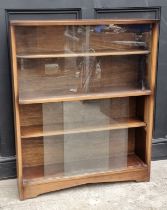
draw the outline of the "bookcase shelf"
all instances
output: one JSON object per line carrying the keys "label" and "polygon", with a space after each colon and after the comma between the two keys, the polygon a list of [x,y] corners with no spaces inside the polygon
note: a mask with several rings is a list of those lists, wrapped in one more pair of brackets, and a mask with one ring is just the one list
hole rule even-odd
{"label": "bookcase shelf", "polygon": [[122,91],[121,89],[118,91],[115,90],[111,92],[96,93],[86,94],[80,94],[63,96],[51,97],[45,98],[39,97],[35,98],[20,98],[19,100],[19,104],[26,104],[43,103],[58,102],[73,101],[84,100],[101,99],[113,98],[122,97],[136,96],[151,95],[151,90],[132,90],[128,90],[131,88],[122,88]]}
{"label": "bookcase shelf", "polygon": [[[62,163],[60,163],[56,165],[51,165],[47,166],[49,170],[50,167],[50,173],[49,175],[45,177],[43,171],[44,173],[44,166],[41,165],[39,166],[29,168],[29,167],[24,168],[24,179],[23,181],[25,186],[27,185],[42,184],[40,183],[54,182],[54,181],[63,179],[66,180],[68,179],[68,175],[66,178],[64,175],[64,164]],[[147,166],[137,155],[133,154],[129,154],[127,158],[127,166],[122,168],[114,169],[112,169],[112,164],[111,167],[105,172],[103,171],[94,173],[90,173],[90,176],[97,175],[97,174],[110,173],[116,172],[127,171],[136,170],[134,169],[140,170],[147,169]],[[72,164],[80,165],[82,162],[77,161]],[[97,160],[93,160],[93,163],[91,164],[96,164],[97,161],[99,161],[98,158]],[[110,157],[109,162],[112,162],[112,158],[111,159]],[[78,177],[73,176],[74,179]],[[82,173],[80,176],[82,177]],[[88,173],[87,176],[89,176]],[[54,171],[53,169],[54,167]],[[56,170],[56,174],[55,172]]]}
{"label": "bookcase shelf", "polygon": [[103,56],[111,56],[128,55],[146,55],[150,53],[150,51],[148,50],[138,50],[118,51],[114,50],[116,51],[102,52],[86,52],[80,53],[82,52],[74,53],[47,53],[39,54],[41,53],[23,54],[19,54],[15,57],[22,59],[27,59],[48,58],[60,58],[77,57],[87,57],[94,56],[92,57]]}
{"label": "bookcase shelf", "polygon": [[21,200],[38,196],[43,193],[89,183],[124,181],[148,181],[150,176],[151,146],[153,122],[154,102],[156,74],[159,21],[138,19],[128,20],[109,20],[98,19],[96,20],[49,20],[33,21],[27,20],[23,21],[19,20],[10,22],[12,61],[12,74],[16,140],[17,166],[19,195]]}
{"label": "bookcase shelf", "polygon": [[121,119],[115,119],[113,123],[107,125],[95,126],[84,127],[71,129],[72,130],[52,130],[48,127],[53,127],[52,126],[48,126],[47,132],[43,130],[43,125],[21,127],[21,138],[28,138],[46,136],[51,136],[62,135],[80,133],[84,133],[102,131],[112,130],[121,129],[138,127],[142,127],[146,126],[146,123],[136,119],[128,119],[125,118]]}

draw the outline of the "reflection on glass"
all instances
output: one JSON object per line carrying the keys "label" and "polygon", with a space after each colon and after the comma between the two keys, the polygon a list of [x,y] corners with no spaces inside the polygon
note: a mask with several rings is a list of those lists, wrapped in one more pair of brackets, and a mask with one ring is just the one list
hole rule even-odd
{"label": "reflection on glass", "polygon": [[[119,139],[115,139],[118,134],[118,131],[116,132],[113,131],[97,132],[82,134],[75,134],[67,136],[64,136],[64,176],[68,176],[100,171],[106,171],[116,169],[121,169],[127,167],[127,158],[128,132],[126,128],[125,130],[121,130],[119,134]],[[116,146],[119,145],[119,149],[116,150]]]}
{"label": "reflection on glass", "polygon": [[[70,102],[52,103],[41,104],[23,105],[20,106],[21,134],[23,140],[22,143],[23,167],[24,165],[23,175],[25,180],[44,177],[50,178],[55,177],[65,177],[105,171],[120,170],[140,163],[134,153],[135,151],[135,140],[138,129],[140,134],[142,128],[145,124],[143,120],[144,102],[143,97],[128,97],[126,98],[120,98],[100,100],[94,100]],[[134,128],[132,127],[141,127],[141,128]]]}
{"label": "reflection on glass", "polygon": [[[74,96],[82,94],[88,94],[113,92],[122,91],[144,90],[149,88],[147,68],[147,54],[150,48],[151,32],[150,25],[111,25],[79,26],[48,26],[44,27],[40,26],[28,27],[16,27],[17,62],[19,71],[19,76],[20,82],[19,87],[19,98],[23,100],[26,99],[37,99]],[[126,53],[125,54],[114,56],[110,54],[117,51]],[[130,51],[131,55],[128,54]]]}
{"label": "reflection on glass", "polygon": [[26,59],[20,60],[18,64],[20,65],[19,76],[20,80],[19,87],[19,95],[20,99],[33,99],[53,97],[65,97],[83,94],[106,93],[118,91],[135,90],[144,90],[149,88],[147,77],[147,65],[146,67],[147,57],[140,55],[133,55],[129,56],[84,57],[67,58],[63,59],[62,58],[52,59],[33,59],[35,60]]}
{"label": "reflection on glass", "polygon": [[89,133],[73,134],[61,136],[53,136],[28,139],[22,142],[23,156],[23,176],[24,180],[28,182],[30,179],[36,179],[33,181],[38,181],[38,179],[45,177],[49,179],[55,178],[67,177],[79,175],[84,175],[90,173],[102,172],[109,171],[125,169],[130,166],[133,166],[133,162],[130,161],[133,157],[132,154],[129,154],[128,147],[129,141],[132,141],[129,136],[132,131],[128,131],[128,129],[121,129],[123,130],[93,132]]}
{"label": "reflection on glass", "polygon": [[108,24],[110,25],[80,26],[47,26],[43,27],[41,26],[37,26],[31,27],[16,27],[16,35],[17,51],[17,55],[19,56],[31,54],[35,54],[56,53],[67,53],[96,52],[109,52],[113,50],[130,50],[145,49],[149,49],[150,47],[151,25],[122,25]]}
{"label": "reflection on glass", "polygon": [[[29,104],[20,103],[20,113],[23,165],[23,175],[24,181],[46,177],[51,179],[53,177],[59,178],[86,174],[124,169],[135,166],[139,166],[144,163],[136,156],[137,151],[136,140],[141,132],[144,140],[145,138],[146,133],[143,127],[146,125],[143,118],[145,109],[145,102],[144,97],[124,97],[120,98],[92,100],[92,95],[105,94],[108,98],[109,93],[117,93],[121,97],[121,92],[141,91],[144,96],[143,91],[149,89],[149,76],[147,63],[149,59],[151,32],[150,25],[118,25],[111,24],[107,25],[83,26],[48,26],[16,27],[16,42],[19,85],[19,100],[31,100]],[[38,101],[33,100],[46,99],[45,103]],[[70,102],[69,97],[73,97],[74,102]],[[57,99],[57,103],[53,103],[52,99]],[[90,97],[82,100],[85,95]],[[146,144],[144,141],[140,144]]]}
{"label": "reflection on glass", "polygon": [[[49,103],[40,104],[24,105],[20,106],[21,132],[22,138],[32,137],[55,135],[67,134],[78,133],[82,132],[83,133],[94,131],[100,131],[113,129],[118,127],[123,126],[127,127],[130,123],[137,123],[142,125],[143,121],[144,101],[142,97],[128,97],[126,98],[121,98],[97,100],[91,100],[71,102]],[[140,102],[140,106],[136,105]]]}
{"label": "reflection on glass", "polygon": [[79,174],[84,174],[84,173],[100,171],[108,170],[109,168],[109,131],[105,131],[107,132],[98,132],[79,134],[75,134],[67,136],[64,136],[64,175],[67,176]]}
{"label": "reflection on glass", "polygon": [[[128,99],[103,100],[84,101],[74,102],[57,103],[43,104],[43,132],[47,133],[51,131],[59,129],[70,132],[74,131],[74,134],[65,135],[59,138],[63,138],[63,172],[64,176],[69,176],[99,171],[111,170],[115,168],[121,168],[127,166],[127,147],[128,133],[127,129],[121,130],[118,135],[118,132],[111,131],[98,131],[99,127],[103,127],[103,129],[109,125],[116,123],[119,123],[119,119],[114,118],[115,113],[111,113],[109,108],[116,108],[116,104],[122,108],[121,113],[117,117],[125,117],[129,116],[129,99]],[[45,147],[48,143],[55,140],[55,137],[44,137],[44,164],[44,172],[46,176],[51,171],[47,168],[52,168],[48,164],[54,162],[56,158],[51,151],[54,144],[50,147],[48,153],[48,147]],[[119,146],[119,151],[115,152],[116,145]],[[97,132],[91,132],[91,128],[97,130]],[[89,133],[86,131],[90,131]]]}

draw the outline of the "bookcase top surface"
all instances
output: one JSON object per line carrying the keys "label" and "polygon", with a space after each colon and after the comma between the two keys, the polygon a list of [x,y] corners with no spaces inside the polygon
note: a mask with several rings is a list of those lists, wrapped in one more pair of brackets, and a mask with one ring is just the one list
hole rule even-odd
{"label": "bookcase top surface", "polygon": [[41,26],[54,25],[52,26],[61,25],[90,25],[107,24],[153,24],[159,22],[159,19],[83,19],[81,20],[11,20],[10,23],[11,26]]}

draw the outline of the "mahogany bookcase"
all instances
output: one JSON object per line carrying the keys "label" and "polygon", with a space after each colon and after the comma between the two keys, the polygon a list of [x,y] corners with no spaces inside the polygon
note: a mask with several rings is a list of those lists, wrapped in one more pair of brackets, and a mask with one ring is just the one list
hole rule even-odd
{"label": "mahogany bookcase", "polygon": [[15,119],[18,185],[21,199],[31,198],[43,193],[89,183],[123,181],[148,181],[150,177],[150,169],[151,151],[156,73],[159,26],[159,20],[143,20],[138,19],[128,20],[96,19],[98,20],[49,20],[41,21],[20,20],[10,21],[13,89],[13,95]]}

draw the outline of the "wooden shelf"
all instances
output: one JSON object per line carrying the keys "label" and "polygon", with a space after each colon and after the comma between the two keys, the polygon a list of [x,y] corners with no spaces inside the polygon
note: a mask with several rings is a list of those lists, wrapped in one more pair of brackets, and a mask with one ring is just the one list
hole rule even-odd
{"label": "wooden shelf", "polygon": [[107,125],[93,126],[86,127],[80,128],[76,128],[68,130],[51,130],[50,127],[52,126],[48,125],[48,130],[47,132],[45,127],[45,131],[43,131],[43,127],[42,125],[36,126],[31,126],[21,127],[21,137],[22,139],[27,138],[39,137],[46,136],[52,136],[70,134],[85,133],[92,132],[103,131],[121,129],[128,128],[141,127],[146,126],[146,123],[142,121],[135,119],[129,119],[126,118],[122,119],[115,119],[115,123],[113,119],[113,123]]}
{"label": "wooden shelf", "polygon": [[56,102],[75,101],[86,100],[101,99],[114,98],[121,97],[138,96],[151,95],[151,91],[147,89],[146,90],[142,90],[129,88],[121,88],[118,90],[116,90],[108,92],[93,93],[85,94],[75,94],[60,96],[41,97],[35,98],[36,97],[30,98],[19,98],[19,104],[28,104],[45,103]]}
{"label": "wooden shelf", "polygon": [[129,55],[146,55],[150,53],[150,51],[148,50],[129,50],[123,51],[123,50],[121,51],[115,51],[97,52],[93,52],[75,53],[51,53],[53,54],[45,53],[41,53],[23,54],[19,54],[15,57],[19,58],[28,59],[47,58],[58,58],[75,57],[82,57],[95,56],[93,57],[100,56],[110,56]]}
{"label": "wooden shelf", "polygon": [[[109,158],[109,166],[108,170],[104,171],[104,168],[102,171],[104,172],[100,172],[100,169],[95,172],[88,173],[80,175],[75,175],[69,176],[71,175],[66,176],[64,173],[64,164],[60,163],[49,165],[46,166],[47,170],[46,175],[44,171],[44,166],[42,165],[31,167],[24,167],[23,170],[23,181],[24,185],[38,184],[62,179],[75,178],[75,177],[80,178],[90,176],[95,176],[96,174],[100,175],[101,174],[106,174],[114,172],[130,172],[131,170],[135,170],[140,169],[147,168],[147,166],[137,155],[133,154],[129,154],[127,157],[127,164],[121,167],[115,168],[114,164],[113,166],[113,160],[117,157]],[[84,162],[82,161],[74,161],[76,162],[68,163],[78,166]],[[94,164],[101,160],[99,159],[95,159]]]}

